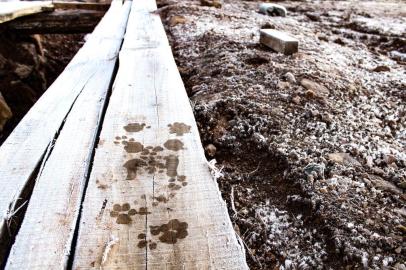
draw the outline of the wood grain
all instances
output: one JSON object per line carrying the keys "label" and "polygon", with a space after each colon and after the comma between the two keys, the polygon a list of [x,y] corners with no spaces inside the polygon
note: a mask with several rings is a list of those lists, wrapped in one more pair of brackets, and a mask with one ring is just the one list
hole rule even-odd
{"label": "wood grain", "polygon": [[159,18],[153,11],[156,7],[153,0],[133,2],[123,47],[120,53],[120,64],[100,137],[102,143],[98,145],[83,208],[73,268],[82,269],[247,269],[243,250],[237,240],[229,218],[225,204],[221,197],[217,184],[211,175],[204,155],[193,114],[188,99]]}
{"label": "wood grain", "polygon": [[[34,194],[25,218],[28,227],[32,226],[32,236],[28,237],[31,232],[27,232],[27,238],[22,240],[30,243],[40,236],[33,233],[40,232],[43,225],[34,226],[29,218],[41,210],[44,214],[33,218],[35,220],[47,217],[51,219],[57,217],[52,215],[61,210],[61,205],[78,203],[68,201],[71,194],[67,192],[64,197],[60,197],[58,193],[53,193],[57,186],[64,184],[82,186],[84,167],[77,165],[87,158],[89,149],[94,149],[88,140],[94,136],[93,131],[97,126],[95,121],[100,110],[99,104],[111,79],[111,75],[122,41],[130,7],[130,3],[123,4],[119,1],[113,1],[112,7],[97,27],[89,39],[58,78],[28,113],[0,148],[0,183],[2,187],[0,191],[0,212],[3,217],[0,222],[0,228],[3,234],[7,231],[5,228],[17,210],[15,206],[21,195],[26,185],[41,162],[47,150],[58,150],[52,146],[55,135],[60,133],[56,146],[65,148],[65,152],[61,150],[47,154],[43,166],[43,170],[38,179]],[[97,91],[92,101],[94,105],[85,105],[82,100],[87,98],[80,95],[91,95],[91,91]],[[72,230],[68,225],[74,222],[75,212],[73,211],[67,220],[67,230]],[[74,121],[84,125],[84,134],[80,134]],[[77,112],[78,108],[74,105],[75,101],[82,102],[82,112]],[[43,200],[43,204],[31,206],[38,197]],[[55,208],[49,207],[42,208],[48,201],[55,203]],[[77,136],[77,140],[69,141],[69,132]],[[25,250],[27,255],[32,254],[32,250]],[[80,120],[88,114],[90,119]],[[46,226],[52,227],[56,224],[51,223]],[[51,168],[59,162],[59,167]],[[65,128],[60,130],[66,120]],[[46,193],[48,197],[40,197]],[[81,195],[75,194],[74,199]],[[70,116],[74,111],[75,115]],[[81,193],[78,187],[77,192]]]}
{"label": "wood grain", "polygon": [[38,13],[46,11],[53,11],[53,6],[50,1],[30,2],[14,1],[12,2],[0,2],[0,24],[14,19],[20,17]]}

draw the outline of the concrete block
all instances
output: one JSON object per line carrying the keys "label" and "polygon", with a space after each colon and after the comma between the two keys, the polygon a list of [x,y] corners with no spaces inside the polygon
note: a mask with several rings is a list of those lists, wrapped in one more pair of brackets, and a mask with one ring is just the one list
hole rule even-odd
{"label": "concrete block", "polygon": [[298,40],[294,38],[283,32],[272,29],[261,29],[260,32],[260,43],[278,52],[283,53],[286,55],[290,55],[294,53],[298,52]]}

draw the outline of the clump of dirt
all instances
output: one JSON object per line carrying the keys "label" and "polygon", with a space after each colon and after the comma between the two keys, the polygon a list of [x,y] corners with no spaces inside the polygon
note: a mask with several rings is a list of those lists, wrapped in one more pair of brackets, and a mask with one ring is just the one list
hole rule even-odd
{"label": "clump of dirt", "polygon": [[12,114],[8,114],[8,116],[0,127],[0,144],[4,141],[11,132],[32,106],[59,75],[78,50],[83,44],[84,34],[79,34],[63,35],[57,34],[35,35],[18,35],[8,32],[2,32],[0,36],[0,91],[6,105],[10,110]]}
{"label": "clump of dirt", "polygon": [[[406,224],[405,192],[406,186],[406,117],[405,98],[406,81],[404,59],[406,23],[403,3],[327,1],[319,2],[281,2],[289,11],[287,17],[268,17],[257,12],[259,2],[225,1],[221,9],[202,6],[199,1],[159,1],[160,15],[167,23],[167,30],[177,63],[192,103],[203,143],[210,151],[208,158],[214,155],[225,176],[219,179],[219,184],[235,228],[247,246],[247,259],[251,269],[323,269],[384,268],[405,269],[406,251],[405,238]],[[289,56],[276,53],[259,44],[259,29],[266,27],[284,31],[300,39],[299,53]],[[171,17],[185,17],[181,23],[169,24]]]}

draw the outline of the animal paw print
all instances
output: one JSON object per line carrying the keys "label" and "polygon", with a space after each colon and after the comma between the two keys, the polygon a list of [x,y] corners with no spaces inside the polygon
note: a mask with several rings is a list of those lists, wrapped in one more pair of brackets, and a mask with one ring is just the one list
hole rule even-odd
{"label": "animal paw print", "polygon": [[158,236],[159,241],[163,243],[170,244],[175,244],[178,240],[179,239],[183,239],[187,237],[188,233],[187,229],[189,225],[185,222],[181,222],[177,219],[173,219],[168,222],[168,223],[160,225],[161,226],[150,226],[150,231],[153,236]]}
{"label": "animal paw print", "polygon": [[186,176],[182,175],[178,176],[177,176],[175,180],[175,178],[171,178],[167,181],[169,182],[168,187],[172,190],[178,190],[182,188],[182,186],[186,186],[188,183],[186,181]]}
{"label": "animal paw print", "polygon": [[130,224],[132,220],[130,216],[133,216],[138,213],[137,212],[135,209],[131,209],[130,205],[129,203],[125,203],[121,205],[119,204],[115,204],[113,205],[113,209],[114,210],[110,211],[110,216],[114,218],[116,218],[116,223],[119,224]]}
{"label": "animal paw print", "polygon": [[115,139],[114,144],[120,144],[124,145],[124,150],[128,153],[138,153],[143,151],[144,150],[144,146],[140,143],[135,141],[133,138],[129,138],[129,140],[127,136],[116,136]]}
{"label": "animal paw print", "polygon": [[157,243],[152,241],[153,240],[146,240],[146,235],[143,233],[142,233],[138,235],[138,239],[140,239],[140,240],[137,245],[140,248],[145,248],[148,244],[148,247],[152,250],[156,249],[157,247]]}
{"label": "animal paw print", "polygon": [[[138,132],[143,130],[146,125],[145,123],[131,123],[127,124],[127,125],[123,127],[125,131],[130,132]],[[152,126],[148,126],[145,128],[149,128]]]}
{"label": "animal paw print", "polygon": [[188,133],[190,132],[191,128],[192,127],[183,123],[177,122],[172,123],[174,124],[170,124],[168,125],[171,134],[176,134],[176,136],[183,136],[183,134]]}
{"label": "animal paw print", "polygon": [[[157,226],[150,226],[150,232],[153,237],[158,236],[158,240],[163,243],[170,244],[176,244],[179,239],[183,239],[187,237],[188,233],[187,229],[189,225],[185,222],[182,222],[177,219],[171,219],[168,223]],[[140,239],[137,245],[140,248],[145,248],[148,244],[148,247],[152,250],[157,248],[157,243],[152,240],[147,240],[146,234],[143,233],[138,235],[138,239]]]}

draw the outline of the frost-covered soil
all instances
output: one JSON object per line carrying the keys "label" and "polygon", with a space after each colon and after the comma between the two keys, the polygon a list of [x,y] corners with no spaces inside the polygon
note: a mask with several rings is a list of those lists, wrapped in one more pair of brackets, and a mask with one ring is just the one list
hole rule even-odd
{"label": "frost-covered soil", "polygon": [[[236,230],[247,246],[247,259],[252,269],[406,269],[406,129],[406,36],[406,3],[384,2],[279,2],[288,8],[288,17],[270,17],[256,13],[259,2],[225,0],[221,8],[201,6],[200,1],[182,0],[160,0],[159,4],[177,62],[193,106],[203,142],[209,159],[215,158],[225,175],[218,180]],[[279,54],[259,45],[259,28],[273,28],[287,32],[300,40],[300,52],[290,57]]]}

